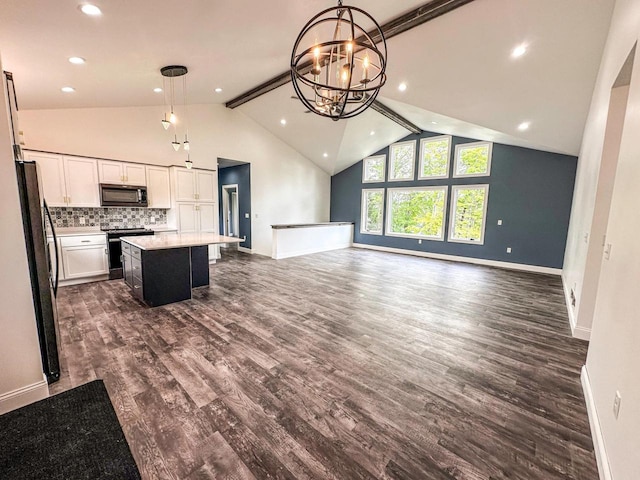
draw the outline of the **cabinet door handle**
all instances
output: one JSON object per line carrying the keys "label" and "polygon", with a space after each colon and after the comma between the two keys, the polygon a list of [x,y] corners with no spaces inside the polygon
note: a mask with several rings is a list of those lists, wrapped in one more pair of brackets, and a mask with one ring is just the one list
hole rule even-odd
{"label": "cabinet door handle", "polygon": [[81,243],[90,243],[90,240],[82,240]]}
{"label": "cabinet door handle", "polygon": [[134,285],[134,289],[138,289],[141,287],[138,285]]}

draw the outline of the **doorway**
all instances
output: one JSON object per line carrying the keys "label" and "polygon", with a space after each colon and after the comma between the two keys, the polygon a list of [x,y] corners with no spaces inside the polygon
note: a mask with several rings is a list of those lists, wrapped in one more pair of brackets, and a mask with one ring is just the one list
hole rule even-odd
{"label": "doorway", "polygon": [[223,234],[232,237],[239,237],[239,205],[238,184],[233,184],[231,185],[222,185],[222,202],[223,224]]}

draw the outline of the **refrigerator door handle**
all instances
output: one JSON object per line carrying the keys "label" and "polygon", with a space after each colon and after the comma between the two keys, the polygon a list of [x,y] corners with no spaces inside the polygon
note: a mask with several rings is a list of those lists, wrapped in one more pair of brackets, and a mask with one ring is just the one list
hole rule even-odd
{"label": "refrigerator door handle", "polygon": [[54,223],[47,204],[43,199],[43,205],[50,224],[53,238],[55,255],[55,276],[53,288],[54,296],[57,296],[58,285],[59,281],[59,255],[57,237],[55,231]]}

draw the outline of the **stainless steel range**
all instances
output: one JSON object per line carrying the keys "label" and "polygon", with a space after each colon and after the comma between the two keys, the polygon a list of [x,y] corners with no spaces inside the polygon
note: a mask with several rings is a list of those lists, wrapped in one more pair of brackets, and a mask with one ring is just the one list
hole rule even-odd
{"label": "stainless steel range", "polygon": [[116,279],[123,278],[122,255],[121,243],[120,238],[128,236],[135,236],[154,235],[154,231],[149,229],[141,228],[118,228],[114,229],[101,229],[107,234],[109,258],[109,279]]}

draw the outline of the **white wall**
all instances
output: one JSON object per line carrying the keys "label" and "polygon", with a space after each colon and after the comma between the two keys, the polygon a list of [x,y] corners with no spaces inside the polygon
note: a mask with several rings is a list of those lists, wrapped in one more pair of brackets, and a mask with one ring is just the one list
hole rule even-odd
{"label": "white wall", "polygon": [[[610,259],[602,261],[594,311],[590,344],[586,366],[600,429],[612,478],[619,480],[637,479],[640,468],[640,385],[638,370],[640,366],[640,318],[637,312],[637,302],[640,273],[640,224],[638,186],[640,182],[640,144],[637,139],[640,127],[640,49],[636,54],[634,73],[631,81],[620,146],[617,169],[606,230],[607,242],[612,244]],[[588,245],[582,238],[586,232],[591,234],[590,242],[601,242],[601,238],[595,238],[592,226],[600,163],[602,156],[611,89],[620,69],[640,36],[640,3],[636,0],[617,0],[586,127],[580,158],[565,264],[565,279],[568,283],[579,282],[591,266],[587,254]],[[621,393],[622,401],[619,418],[615,420],[612,409],[616,390]]]}
{"label": "white wall", "polygon": [[0,242],[0,316],[0,413],[18,407],[47,395],[47,389],[43,377],[30,282],[15,169],[14,165],[7,112],[4,76],[0,90],[0,225],[2,225],[2,238]]}
{"label": "white wall", "polygon": [[[271,256],[271,224],[320,222],[329,220],[330,176],[316,165],[239,111],[228,109],[222,105],[191,105],[189,111],[191,158],[195,167],[215,168],[218,157],[251,163],[252,229],[252,247],[255,252]],[[163,112],[163,107],[128,107],[124,108],[105,108],[20,111],[20,124],[25,136],[26,148],[38,150],[164,165],[183,165],[186,157],[184,151],[174,152],[170,144],[174,134],[162,129],[160,122]]]}

